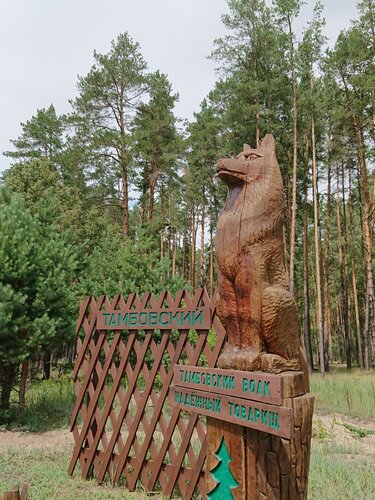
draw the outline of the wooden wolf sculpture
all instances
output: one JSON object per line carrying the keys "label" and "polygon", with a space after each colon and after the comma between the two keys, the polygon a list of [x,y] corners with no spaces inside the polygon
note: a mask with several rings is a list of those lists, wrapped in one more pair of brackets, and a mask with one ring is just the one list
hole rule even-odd
{"label": "wooden wolf sculpture", "polygon": [[297,310],[296,304],[289,291],[288,274],[286,269],[283,232],[284,202],[282,179],[275,153],[275,138],[268,133],[259,148],[253,149],[244,144],[244,151],[235,158],[219,160],[217,170],[220,179],[226,183],[229,189],[226,203],[219,217],[216,238],[216,251],[218,266],[218,283],[217,312],[226,330],[228,343],[218,362],[220,368],[234,368],[246,370],[259,370],[274,373],[290,370],[302,370],[307,375],[305,358],[300,346]]}

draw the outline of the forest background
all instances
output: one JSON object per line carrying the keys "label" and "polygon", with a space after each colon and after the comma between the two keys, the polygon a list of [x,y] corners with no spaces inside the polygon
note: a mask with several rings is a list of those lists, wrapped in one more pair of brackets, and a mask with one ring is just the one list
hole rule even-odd
{"label": "forest background", "polygon": [[323,375],[332,363],[346,363],[349,370],[354,364],[367,371],[374,367],[375,330],[373,267],[373,241],[375,194],[374,173],[375,101],[375,1],[364,0],[358,4],[358,16],[347,30],[341,31],[333,48],[327,49],[322,4],[316,3],[313,16],[297,40],[295,28],[302,4],[301,0],[274,0],[271,6],[261,0],[228,0],[228,13],[222,17],[228,34],[214,41],[211,56],[218,70],[218,80],[190,122],[181,122],[173,111],[178,98],[165,73],[149,71],[140,47],[127,32],[119,35],[105,54],[94,51],[93,66],[87,74],[77,79],[77,96],[71,100],[71,112],[58,116],[54,105],[38,110],[22,124],[22,134],[12,140],[14,150],[6,152],[13,165],[3,174],[0,198],[0,360],[1,408],[9,409],[12,388],[18,386],[18,405],[24,408],[27,377],[50,377],[51,363],[69,367],[74,358],[75,321],[80,298],[91,295],[170,290],[206,286],[212,295],[216,284],[214,244],[216,222],[227,193],[215,175],[217,158],[238,154],[245,142],[256,148],[266,133],[273,132],[277,143],[277,155],[284,182],[286,206],[285,236],[291,287],[299,306],[302,337],[311,370],[318,367]]}

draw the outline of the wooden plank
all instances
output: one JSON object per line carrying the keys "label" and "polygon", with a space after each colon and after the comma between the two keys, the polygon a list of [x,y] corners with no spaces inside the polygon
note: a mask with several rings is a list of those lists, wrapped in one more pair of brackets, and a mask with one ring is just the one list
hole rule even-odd
{"label": "wooden plank", "polygon": [[[134,471],[134,476],[138,478],[144,461],[151,442],[153,438],[153,434],[159,421],[172,379],[173,373],[172,366],[178,361],[184,346],[187,336],[188,331],[184,331],[180,337],[171,360],[171,367],[163,381],[163,387],[158,397],[158,401],[154,408],[154,412],[148,427],[144,442],[141,450],[138,464]],[[159,474],[159,470],[153,471],[157,475]],[[159,469],[161,465],[159,461]]]}
{"label": "wooden plank", "polygon": [[[113,401],[116,395],[121,382],[122,377],[128,357],[134,342],[135,335],[131,335],[128,339],[124,353],[122,355],[122,359],[118,369],[115,377],[113,377],[113,384],[109,395],[106,401],[98,427],[90,452],[87,458],[84,474],[88,473],[93,459],[95,451],[98,445],[104,430],[106,422],[111,411],[112,407]],[[110,361],[112,364],[113,351],[111,354]],[[106,450],[108,452],[108,445]]]}
{"label": "wooden plank", "polygon": [[173,400],[182,410],[195,412],[246,427],[257,429],[267,433],[277,435],[289,439],[292,434],[292,413],[291,409],[274,405],[270,405],[222,395],[213,395],[212,393],[203,391],[193,391],[183,388],[170,388],[174,396]]}
{"label": "wooden plank", "polygon": [[100,330],[116,330],[135,329],[139,330],[154,329],[168,330],[173,329],[185,329],[206,330],[211,328],[211,311],[209,307],[199,307],[195,308],[162,308],[154,310],[150,309],[129,309],[125,308],[120,310],[110,309],[97,312],[97,328]]}
{"label": "wooden plank", "polygon": [[[118,439],[126,412],[128,411],[128,406],[136,384],[140,369],[144,361],[144,358],[151,340],[151,336],[147,334],[141,347],[141,355],[137,357],[137,362],[127,388],[125,399],[122,403],[121,409],[117,419],[116,424],[113,428],[112,435],[98,477],[98,482],[102,482],[110,461],[112,453]],[[129,451],[130,447],[126,451],[126,455]]]}
{"label": "wooden plank", "polygon": [[[75,362],[73,373],[73,380],[75,380],[77,376],[83,360],[86,350],[91,338],[93,332],[96,325],[96,314],[89,324],[86,318],[85,319],[87,322],[87,330],[85,327],[85,337],[82,346]],[[96,310],[99,310],[104,301],[105,297],[100,296],[96,305]]]}
{"label": "wooden plank", "polygon": [[268,404],[282,405],[282,380],[279,375],[271,374],[266,374],[262,372],[252,372],[236,370],[231,370],[183,365],[175,365],[174,370],[174,385],[177,387],[182,387],[194,390],[203,390],[217,394],[221,394],[258,401]]}
{"label": "wooden plank", "polygon": [[[152,389],[152,385],[155,377],[158,370],[158,366],[161,361],[165,346],[168,340],[168,336],[163,334],[160,344],[160,352],[161,354],[159,360],[154,362],[153,366],[149,375],[144,392],[144,397],[141,401],[137,408],[136,414],[133,420],[131,428],[129,430],[129,435],[122,454],[121,455],[119,464],[114,478],[114,482],[117,482],[120,478],[122,472],[130,449],[133,441],[136,435],[137,429],[140,421],[143,414],[144,410],[149,394]],[[147,350],[146,349],[143,354],[143,363]],[[137,378],[142,365],[140,365],[137,374],[136,372]],[[151,335],[146,335],[146,339],[149,336],[151,341]],[[144,343],[147,341],[145,339]]]}

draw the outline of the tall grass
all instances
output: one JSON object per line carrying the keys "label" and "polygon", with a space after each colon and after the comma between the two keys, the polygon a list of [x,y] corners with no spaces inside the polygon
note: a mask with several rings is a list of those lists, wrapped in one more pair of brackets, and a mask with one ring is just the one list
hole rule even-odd
{"label": "tall grass", "polygon": [[335,369],[327,374],[323,378],[318,374],[313,374],[310,379],[311,391],[315,396],[315,411],[319,413],[342,413],[353,417],[366,418],[375,418],[375,375],[372,373],[364,373],[354,369],[350,372]]}
{"label": "tall grass", "polygon": [[363,457],[359,448],[345,447],[339,448],[331,443],[314,443],[312,448],[309,475],[308,499],[331,500],[335,499],[346,500],[369,500],[375,498],[375,466],[373,458],[369,456]]}
{"label": "tall grass", "polygon": [[0,426],[4,429],[37,431],[44,431],[68,426],[75,401],[74,385],[71,379],[65,376],[57,380],[47,380],[34,382],[26,391],[26,409],[21,413],[18,408],[11,408],[10,410],[0,412]]}
{"label": "tall grass", "polygon": [[[58,499],[71,500],[113,499],[118,500],[145,500],[149,497],[141,491],[131,493],[117,486],[113,487],[108,483],[98,486],[95,480],[82,480],[77,472],[73,477],[67,477],[67,470],[72,450],[68,449],[59,451],[46,449],[18,450],[10,450],[0,453],[0,495],[9,490],[16,484],[22,485],[25,481],[30,484],[29,495],[34,500]],[[160,495],[154,498],[162,499]]]}

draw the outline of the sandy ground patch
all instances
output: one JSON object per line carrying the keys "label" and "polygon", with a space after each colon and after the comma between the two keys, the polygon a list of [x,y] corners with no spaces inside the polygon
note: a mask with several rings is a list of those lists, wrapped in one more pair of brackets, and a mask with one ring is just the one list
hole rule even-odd
{"label": "sandy ground patch", "polygon": [[[313,422],[313,432],[317,439],[322,438],[326,442],[332,441],[337,445],[345,446],[354,450],[358,447],[358,451],[365,455],[371,455],[375,456],[375,435],[368,435],[364,437],[355,437],[343,424],[347,423],[354,426],[375,431],[375,419],[371,419],[365,420],[350,418],[340,414],[334,414],[332,415],[314,415]],[[67,428],[39,433],[2,431],[0,434],[0,449],[18,448],[25,449],[44,449],[46,448],[59,450],[72,449],[73,445],[73,436]]]}
{"label": "sandy ground patch", "polygon": [[348,424],[362,429],[366,429],[375,432],[375,419],[365,419],[367,420],[351,418],[341,414],[333,414],[331,415],[314,415],[313,420],[313,433],[317,436],[322,435],[322,431],[326,431],[326,436],[324,437],[324,441],[331,441],[335,443],[335,445],[344,446],[354,450],[357,448],[360,453],[364,455],[371,455],[375,456],[375,434],[368,435],[364,437],[358,437],[342,424]]}
{"label": "sandy ground patch", "polygon": [[56,430],[38,433],[26,432],[16,432],[6,431],[0,432],[0,449],[16,448],[27,449],[36,449],[47,448],[60,450],[73,447],[73,434],[67,429],[60,429]]}

